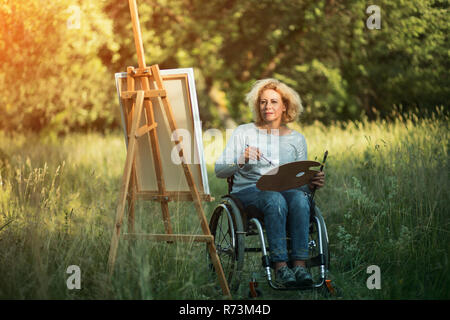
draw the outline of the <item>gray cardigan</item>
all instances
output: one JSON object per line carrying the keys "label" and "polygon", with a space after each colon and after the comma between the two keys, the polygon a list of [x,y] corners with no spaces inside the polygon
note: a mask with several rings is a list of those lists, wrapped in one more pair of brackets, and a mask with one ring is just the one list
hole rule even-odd
{"label": "gray cardigan", "polygon": [[[217,160],[215,164],[215,173],[218,178],[225,178],[235,175],[234,179],[232,193],[238,192],[246,188],[254,186],[260,177],[275,167],[291,162],[307,160],[307,147],[305,138],[302,134],[294,130],[289,134],[280,136],[272,134],[267,134],[267,130],[258,129],[254,123],[249,123],[237,127],[229,139],[223,152]],[[244,162],[243,153],[247,146],[257,147],[263,155],[265,159],[255,160],[251,160],[247,163]],[[308,186],[304,185],[300,189],[306,192],[310,192]],[[239,164],[244,165],[239,168]]]}

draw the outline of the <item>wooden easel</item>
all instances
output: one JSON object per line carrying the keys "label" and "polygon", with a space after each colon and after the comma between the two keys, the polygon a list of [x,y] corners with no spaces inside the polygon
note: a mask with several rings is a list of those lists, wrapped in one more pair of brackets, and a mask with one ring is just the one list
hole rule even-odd
{"label": "wooden easel", "polygon": [[[170,103],[167,97],[158,65],[146,66],[136,0],[129,0],[134,36],[138,59],[139,68],[127,67],[127,91],[121,93],[121,99],[132,99],[133,103],[131,110],[128,116],[128,143],[126,161],[120,191],[108,262],[108,267],[111,275],[113,273],[127,198],[128,193],[129,214],[128,219],[128,233],[123,235],[125,239],[132,239],[140,236],[150,240],[171,242],[182,241],[189,242],[193,241],[206,243],[213,264],[219,279],[223,294],[231,298],[231,293],[214,244],[214,238],[211,233],[203,209],[199,192],[194,182],[192,172],[183,157],[183,149],[180,139],[175,136],[175,144],[181,160],[181,164],[190,190],[190,195],[197,211],[203,233],[202,235],[173,234],[168,205],[169,195],[166,191],[163,176],[163,167],[156,128],[157,124],[154,117],[152,99],[161,99],[171,131],[176,133],[177,127]],[[158,195],[151,198],[160,201],[166,234],[134,234],[134,203],[136,196],[135,160],[137,147],[137,139],[147,134],[154,160],[154,165],[157,179]],[[140,122],[145,108],[146,124],[139,128]],[[142,90],[135,90],[135,80],[140,81]]]}

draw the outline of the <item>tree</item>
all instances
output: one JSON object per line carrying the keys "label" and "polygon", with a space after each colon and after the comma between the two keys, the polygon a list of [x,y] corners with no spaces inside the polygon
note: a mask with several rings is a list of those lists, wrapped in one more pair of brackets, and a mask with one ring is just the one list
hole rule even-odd
{"label": "tree", "polygon": [[[217,119],[228,114],[239,123],[251,120],[251,112],[243,102],[244,95],[256,79],[268,77],[277,77],[292,86],[301,94],[306,110],[303,119],[308,122],[318,119],[322,121],[358,119],[364,114],[371,118],[376,114],[384,116],[389,114],[394,105],[404,104],[404,110],[418,106],[426,109],[441,104],[446,104],[449,99],[448,79],[445,75],[448,68],[448,38],[447,5],[442,1],[429,0],[421,1],[377,1],[381,14],[381,29],[371,30],[365,25],[369,15],[366,11],[368,4],[363,1],[316,0],[288,1],[249,0],[245,1],[173,1],[154,0],[139,3],[144,36],[144,42],[152,62],[166,67],[193,66],[199,70],[201,97],[210,97],[201,103],[201,113],[211,124],[218,125]],[[127,5],[117,0],[110,0],[107,10],[121,33],[122,43],[121,52],[132,65],[131,28]],[[216,112],[213,96],[221,97],[222,104],[226,104],[228,112]]]}
{"label": "tree", "polygon": [[112,34],[112,24],[103,13],[102,7],[94,3],[81,2],[77,6],[75,1],[5,0],[0,6],[0,79],[3,92],[0,98],[0,128],[8,130],[25,130],[55,132],[64,132],[92,127],[104,128],[113,124],[115,117],[113,110],[114,86],[113,78],[98,56],[100,48],[105,47],[114,54],[116,49]]}
{"label": "tree", "polygon": [[[365,1],[323,0],[209,0],[153,0],[138,2],[146,60],[149,65],[158,63],[161,68],[194,67],[201,117],[206,128],[250,121],[252,113],[244,103],[244,96],[255,80],[268,77],[277,77],[299,92],[305,107],[302,122],[360,119],[364,115],[371,119],[378,116],[387,117],[395,105],[402,105],[404,111],[416,108],[425,111],[440,105],[448,106],[450,87],[447,74],[449,43],[448,1],[439,0],[395,1],[381,0],[375,3],[380,9],[381,28],[372,30],[365,25],[370,16],[366,11],[368,5]],[[62,131],[83,128],[102,128],[119,125],[113,75],[137,63],[128,3],[122,0],[78,1],[82,16],[81,28],[73,30],[65,27],[71,16],[67,9],[75,1],[4,0],[0,6],[0,82],[6,93],[0,97],[0,128],[31,128],[37,131],[44,129]]]}

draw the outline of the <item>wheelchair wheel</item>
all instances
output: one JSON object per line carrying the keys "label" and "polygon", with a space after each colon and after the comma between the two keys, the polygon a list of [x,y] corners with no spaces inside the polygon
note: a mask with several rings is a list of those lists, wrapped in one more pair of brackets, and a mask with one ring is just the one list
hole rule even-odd
{"label": "wheelchair wheel", "polygon": [[214,243],[231,291],[235,292],[239,289],[241,275],[244,262],[245,240],[245,234],[242,220],[240,212],[238,208],[232,199],[225,197],[220,204],[216,207],[210,220],[210,230],[214,238]]}
{"label": "wheelchair wheel", "polygon": [[309,238],[309,259],[307,262],[307,267],[309,268],[315,282],[320,282],[321,280],[325,280],[330,264],[329,244],[327,231],[325,222],[321,213],[319,209],[316,206],[315,211],[315,215],[312,222],[311,222]]}

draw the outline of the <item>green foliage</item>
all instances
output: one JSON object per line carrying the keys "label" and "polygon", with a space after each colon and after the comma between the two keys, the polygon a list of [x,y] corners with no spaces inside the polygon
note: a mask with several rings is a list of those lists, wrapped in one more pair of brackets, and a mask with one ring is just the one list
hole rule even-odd
{"label": "green foliage", "polygon": [[[306,122],[360,119],[363,114],[373,119],[377,116],[387,117],[395,105],[403,105],[405,112],[418,107],[424,110],[433,110],[437,104],[447,106],[450,95],[448,77],[448,44],[449,22],[445,17],[448,9],[446,2],[433,0],[415,1],[376,1],[381,10],[381,30],[369,30],[365,24],[370,15],[366,12],[367,4],[364,0],[351,2],[323,0],[285,1],[156,1],[140,3],[141,17],[148,60],[166,67],[192,66],[199,69],[198,78],[200,82],[201,115],[207,126],[225,124],[228,116],[239,122],[251,121],[251,114],[242,99],[254,80],[267,77],[277,77],[295,88],[300,94],[307,109],[303,117]],[[128,64],[133,62],[134,47],[130,43],[131,28],[126,5],[117,0],[110,0],[106,10],[114,20],[116,30],[120,33],[122,56]],[[224,92],[224,97],[218,100],[211,96],[218,90]]]}
{"label": "green foliage", "polygon": [[[159,64],[161,68],[194,67],[196,76],[200,113],[205,127],[229,126],[231,122],[249,122],[252,114],[242,99],[255,80],[275,76],[299,91],[305,106],[303,122],[310,123],[316,120],[328,124],[333,121],[388,117],[395,106],[402,106],[404,112],[418,108],[425,114],[439,105],[448,108],[450,85],[447,73],[449,66],[449,41],[448,2],[440,0],[396,1],[381,0],[374,3],[380,7],[381,29],[370,30],[365,24],[371,14],[366,12],[368,5],[365,1],[314,0],[286,1],[247,0],[243,1],[177,1],[137,1],[147,64]],[[31,129],[36,131],[61,132],[90,128],[102,130],[119,125],[113,75],[136,63],[136,52],[127,1],[117,0],[93,1],[71,0],[51,1],[44,4],[38,0],[4,0],[0,6],[0,82],[3,94],[0,99],[0,128],[11,130]],[[65,26],[74,14],[67,9],[77,3],[81,11],[81,29],[70,29]]]}
{"label": "green foliage", "polygon": [[105,17],[99,4],[83,2],[78,3],[80,15],[79,27],[71,28],[70,23],[77,23],[77,8],[70,8],[78,2],[68,1],[49,1],[29,0],[11,1],[7,0],[0,5],[0,80],[2,91],[0,99],[0,127],[12,131],[32,130],[37,131],[44,130],[57,133],[83,129],[95,126],[100,129],[104,129],[112,125],[115,117],[116,109],[112,104],[114,93],[113,77],[99,57],[100,48],[106,48],[112,53],[116,48],[112,34],[112,22]]}

